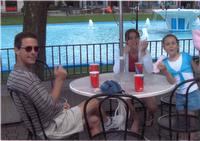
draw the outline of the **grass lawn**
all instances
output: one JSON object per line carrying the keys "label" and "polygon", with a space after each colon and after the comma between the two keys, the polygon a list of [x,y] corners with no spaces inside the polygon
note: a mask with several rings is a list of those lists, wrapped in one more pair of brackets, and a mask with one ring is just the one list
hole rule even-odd
{"label": "grass lawn", "polygon": [[[91,15],[92,14],[88,15],[78,15],[72,16],[48,16],[48,23],[59,23],[76,22],[88,22],[89,19],[91,19],[95,22],[104,21],[110,21],[119,20],[119,16],[116,14],[95,14]],[[1,25],[11,25],[22,24],[23,22],[23,16],[2,16],[1,23]],[[138,18],[140,20],[146,20],[148,17],[151,20],[155,16],[151,13],[139,13]],[[124,20],[131,21],[135,21],[135,14],[124,13]],[[157,19],[163,19],[159,16],[157,16]]]}

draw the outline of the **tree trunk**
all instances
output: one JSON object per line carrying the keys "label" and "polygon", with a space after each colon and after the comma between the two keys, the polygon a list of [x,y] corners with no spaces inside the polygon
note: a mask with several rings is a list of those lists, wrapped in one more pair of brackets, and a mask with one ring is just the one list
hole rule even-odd
{"label": "tree trunk", "polygon": [[[46,62],[45,48],[46,36],[46,32],[47,14],[47,10],[49,3],[48,1],[24,1],[24,16],[23,27],[23,31],[27,31],[32,32],[36,34],[38,38],[38,43],[40,48],[38,56],[38,60],[39,59],[43,61]],[[40,78],[43,79],[44,79],[44,68],[40,67],[42,68],[37,68],[39,69],[37,73]]]}

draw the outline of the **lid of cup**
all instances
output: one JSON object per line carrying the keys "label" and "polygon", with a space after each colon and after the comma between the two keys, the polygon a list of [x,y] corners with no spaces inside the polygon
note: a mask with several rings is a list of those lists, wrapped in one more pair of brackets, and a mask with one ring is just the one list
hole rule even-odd
{"label": "lid of cup", "polygon": [[140,62],[135,62],[135,64],[143,64]]}
{"label": "lid of cup", "polygon": [[92,63],[89,65],[100,65],[97,63]]}
{"label": "lid of cup", "polygon": [[143,74],[134,74],[134,76],[138,76],[143,77],[145,75]]}
{"label": "lid of cup", "polygon": [[99,74],[99,71],[91,71],[88,73],[93,74]]}

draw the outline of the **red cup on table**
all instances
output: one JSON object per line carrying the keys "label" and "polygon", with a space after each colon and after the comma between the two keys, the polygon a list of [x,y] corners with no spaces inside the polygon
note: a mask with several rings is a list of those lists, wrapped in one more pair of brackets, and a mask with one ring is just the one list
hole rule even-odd
{"label": "red cup on table", "polygon": [[91,86],[94,88],[98,88],[99,86],[99,71],[90,71],[90,78]]}
{"label": "red cup on table", "polygon": [[143,64],[138,62],[136,62],[135,65],[135,73],[138,74],[143,74]]}
{"label": "red cup on table", "polygon": [[144,89],[144,74],[134,74],[134,78],[135,90],[137,92],[142,92]]}
{"label": "red cup on table", "polygon": [[91,64],[90,64],[89,68],[89,72],[94,71],[99,71],[99,64],[95,63]]}

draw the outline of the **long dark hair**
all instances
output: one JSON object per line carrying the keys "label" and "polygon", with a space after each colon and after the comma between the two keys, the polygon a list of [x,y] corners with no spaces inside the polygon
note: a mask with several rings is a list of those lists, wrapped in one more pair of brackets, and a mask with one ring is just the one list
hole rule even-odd
{"label": "long dark hair", "polygon": [[137,34],[136,35],[139,39],[140,37],[140,36],[139,32],[135,29],[128,29],[125,34],[125,41],[128,41],[129,39],[129,34],[133,32]]}

